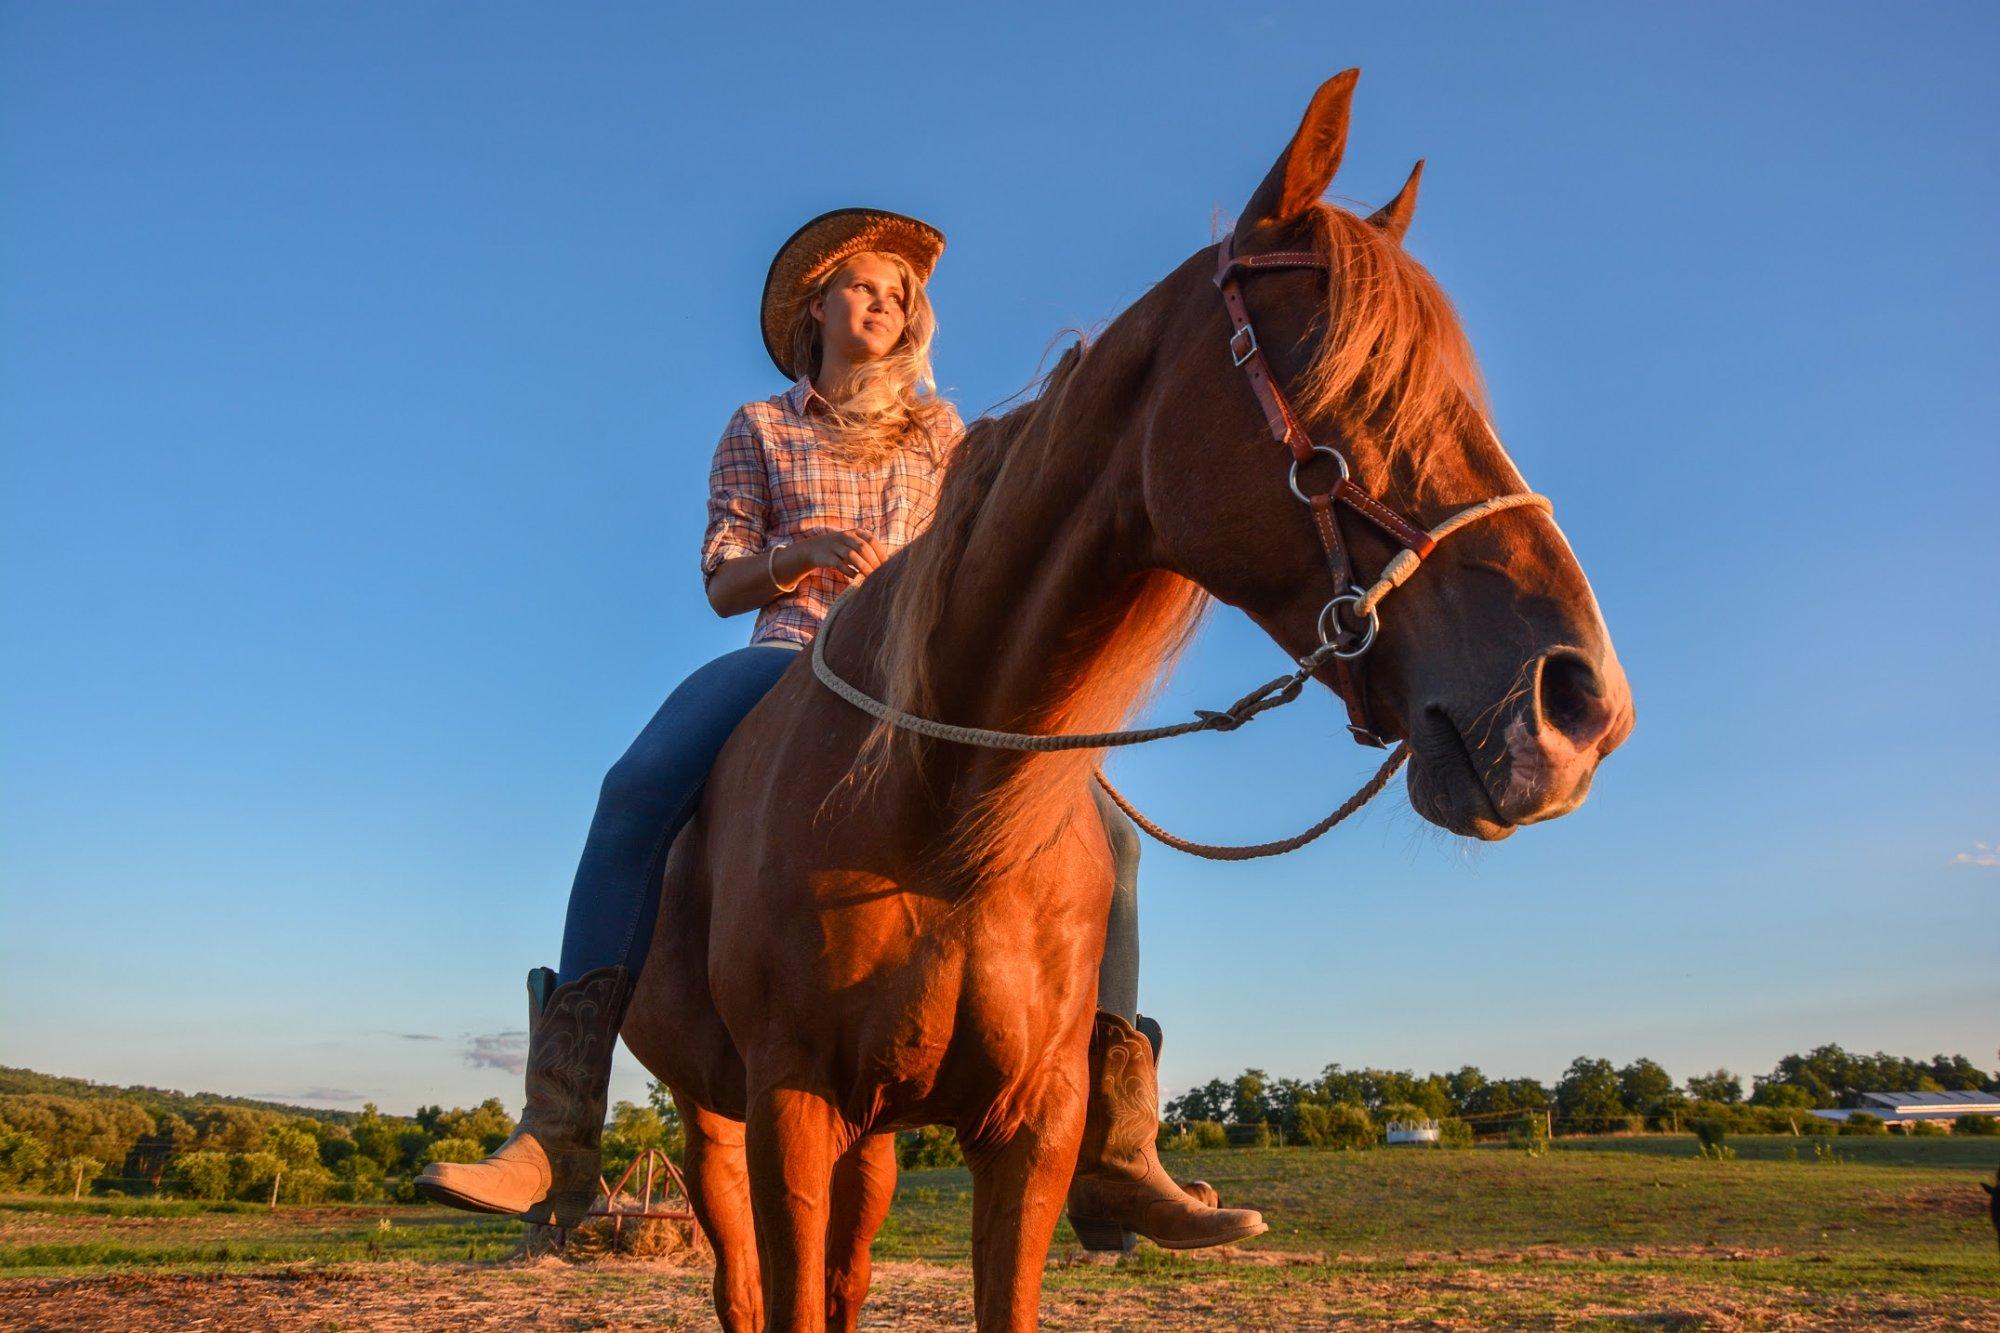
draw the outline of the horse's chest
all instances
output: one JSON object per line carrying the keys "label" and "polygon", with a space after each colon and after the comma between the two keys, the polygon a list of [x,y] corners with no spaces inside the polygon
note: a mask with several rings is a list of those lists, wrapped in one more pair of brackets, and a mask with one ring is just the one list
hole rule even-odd
{"label": "horse's chest", "polygon": [[922,894],[848,893],[845,908],[824,924],[827,992],[853,1000],[846,1029],[848,1068],[836,1076],[865,1119],[890,1123],[950,1114],[960,1102],[980,1106],[1031,1087],[1070,1055],[1070,1039],[1093,1006],[1104,918],[1057,899],[1038,911],[1011,910],[1004,902],[947,904]]}

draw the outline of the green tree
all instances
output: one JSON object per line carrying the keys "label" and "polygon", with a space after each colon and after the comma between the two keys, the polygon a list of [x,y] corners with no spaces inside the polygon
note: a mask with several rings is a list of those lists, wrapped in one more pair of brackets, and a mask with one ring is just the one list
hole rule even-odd
{"label": "green tree", "polygon": [[176,1192],[196,1199],[214,1201],[226,1198],[231,1192],[232,1165],[228,1154],[215,1151],[194,1151],[178,1155],[174,1160],[170,1175]]}
{"label": "green tree", "polygon": [[334,1166],[336,1196],[350,1202],[364,1202],[379,1197],[383,1187],[383,1171],[381,1165],[372,1157],[356,1152]]}
{"label": "green tree", "polygon": [[499,1098],[489,1098],[479,1106],[469,1110],[457,1108],[439,1113],[433,1107],[430,1123],[424,1126],[434,1137],[470,1139],[481,1143],[488,1153],[496,1149],[512,1135],[516,1124]]}
{"label": "green tree", "polygon": [[338,1174],[338,1169],[343,1162],[360,1155],[357,1145],[351,1136],[344,1133],[337,1136],[326,1136],[319,1141],[318,1150],[320,1163]]}
{"label": "green tree", "polygon": [[1478,1067],[1466,1065],[1447,1077],[1446,1081],[1454,1112],[1462,1114],[1473,1113],[1488,1084],[1487,1078]]}
{"label": "green tree", "polygon": [[1578,1057],[1569,1067],[1555,1089],[1557,1113],[1571,1131],[1590,1132],[1623,1120],[1625,1108],[1621,1098],[1617,1073],[1609,1061],[1600,1058]]}
{"label": "green tree", "polygon": [[674,1100],[670,1089],[659,1080],[652,1080],[649,1084],[647,1101],[649,1106],[656,1112],[665,1128],[669,1153],[678,1160],[684,1155],[685,1130],[678,1106]]}
{"label": "green tree", "polygon": [[1326,1143],[1330,1146],[1352,1149],[1372,1147],[1377,1141],[1377,1130],[1366,1109],[1357,1103],[1339,1103],[1330,1108]]}
{"label": "green tree", "polygon": [[1324,1067],[1315,1083],[1316,1099],[1330,1106],[1345,1103],[1366,1106],[1372,1089],[1372,1082],[1363,1071],[1347,1071],[1336,1062]]}
{"label": "green tree", "polygon": [[2000,1090],[1995,1087],[1995,1079],[1974,1065],[1963,1055],[1946,1056],[1938,1053],[1930,1063],[1929,1073],[1944,1091],[1960,1091]]}
{"label": "green tree", "polygon": [[1291,1078],[1283,1078],[1270,1085],[1266,1092],[1266,1103],[1285,1140],[1289,1142],[1296,1140],[1299,1110],[1303,1105],[1315,1103],[1317,1099],[1313,1089],[1299,1080]]}
{"label": "green tree", "polygon": [[1421,1079],[1413,1081],[1409,1089],[1409,1101],[1422,1109],[1427,1118],[1442,1120],[1455,1112],[1458,1104],[1446,1077],[1435,1074],[1430,1074]]}
{"label": "green tree", "polygon": [[1390,1121],[1409,1124],[1435,1118],[1421,1105],[1411,1102],[1389,1103],[1380,1109],[1379,1116],[1385,1131]]}
{"label": "green tree", "polygon": [[367,1103],[352,1129],[353,1138],[359,1152],[371,1159],[385,1172],[396,1168],[401,1164],[403,1157],[401,1137],[407,1128],[405,1124],[382,1116],[373,1102]]}
{"label": "green tree", "polygon": [[257,1152],[230,1154],[231,1180],[231,1194],[239,1200],[262,1201],[270,1197],[273,1184],[285,1169],[283,1160],[273,1153],[258,1150]]}
{"label": "green tree", "polygon": [[1265,1123],[1270,1117],[1270,1109],[1264,1096],[1269,1076],[1261,1069],[1246,1069],[1234,1081],[1229,1118],[1235,1123],[1244,1125]]}
{"label": "green tree", "polygon": [[1288,1136],[1293,1142],[1312,1147],[1326,1147],[1333,1141],[1333,1116],[1331,1107],[1316,1101],[1306,1101],[1298,1104],[1294,1109],[1292,1125],[1288,1129]]}
{"label": "green tree", "polygon": [[1870,1092],[1969,1090],[1993,1086],[1982,1071],[1961,1056],[1937,1055],[1925,1062],[1880,1052],[1870,1055],[1851,1053],[1829,1043],[1804,1054],[1785,1055],[1768,1076],[1758,1079],[1751,1100],[1760,1105],[1796,1105],[1796,1100],[1779,1101],[1765,1090],[1776,1085],[1798,1089],[1812,1099],[1804,1104],[1828,1109],[1849,1104],[1860,1094]]}
{"label": "green tree", "polygon": [[482,1160],[487,1153],[479,1141],[462,1138],[441,1138],[428,1143],[422,1156],[422,1166],[437,1163],[474,1163]]}
{"label": "green tree", "polygon": [[193,1125],[180,1115],[170,1112],[159,1115],[156,1121],[155,1133],[170,1153],[177,1154],[191,1151],[197,1146],[198,1136]]}
{"label": "green tree", "polygon": [[284,1163],[286,1170],[296,1170],[308,1165],[320,1166],[318,1139],[307,1126],[311,1122],[297,1122],[273,1127],[265,1136],[265,1150],[277,1156]]}
{"label": "green tree", "polygon": [[284,1202],[299,1204],[310,1204],[322,1201],[332,1193],[337,1182],[335,1174],[322,1165],[315,1156],[285,1170],[280,1182],[280,1199]]}
{"label": "green tree", "polygon": [[899,1166],[908,1169],[932,1169],[964,1166],[964,1158],[953,1129],[948,1126],[930,1125],[897,1134],[897,1155]]}
{"label": "green tree", "polygon": [[1795,1084],[1758,1080],[1751,1098],[1752,1105],[1780,1109],[1812,1109],[1822,1104],[1809,1088]]}
{"label": "green tree", "polygon": [[1687,1081],[1687,1091],[1694,1100],[1713,1101],[1728,1104],[1740,1104],[1743,1099],[1743,1086],[1740,1078],[1725,1068],[1719,1068],[1706,1074],[1692,1076]]}
{"label": "green tree", "polygon": [[0,1122],[0,1189],[39,1190],[46,1184],[50,1164],[49,1154],[43,1143],[33,1135]]}
{"label": "green tree", "polygon": [[1549,1105],[1550,1097],[1546,1088],[1536,1080],[1528,1078],[1495,1080],[1485,1084],[1475,1093],[1467,1110],[1468,1114],[1492,1115],[1528,1110],[1539,1110]]}
{"label": "green tree", "polygon": [[105,1163],[91,1156],[79,1154],[60,1158],[54,1164],[54,1176],[52,1184],[54,1192],[79,1196],[90,1193],[92,1184],[105,1169]]}
{"label": "green tree", "polygon": [[1664,1105],[1676,1099],[1677,1089],[1675,1081],[1662,1066],[1650,1059],[1641,1057],[1618,1071],[1619,1098],[1628,1112],[1639,1115],[1657,1115]]}
{"label": "green tree", "polygon": [[657,1109],[650,1105],[639,1105],[621,1100],[614,1106],[610,1125],[604,1133],[602,1151],[605,1178],[613,1181],[641,1154],[652,1149],[662,1149],[675,1158],[680,1156],[684,1145],[670,1138],[670,1128]]}
{"label": "green tree", "polygon": [[101,1162],[124,1162],[140,1138],[153,1133],[156,1118],[134,1103],[107,1099],[90,1100],[46,1094],[0,1095],[0,1121],[39,1140],[49,1157],[92,1157]]}
{"label": "green tree", "polygon": [[1234,1100],[1234,1091],[1231,1085],[1218,1078],[1200,1087],[1191,1089],[1168,1102],[1164,1112],[1167,1119],[1183,1121],[1209,1120],[1219,1123],[1228,1117]]}
{"label": "green tree", "polygon": [[431,1160],[426,1154],[433,1141],[429,1132],[421,1128],[405,1128],[398,1135],[398,1156],[395,1166],[405,1174],[414,1174]]}

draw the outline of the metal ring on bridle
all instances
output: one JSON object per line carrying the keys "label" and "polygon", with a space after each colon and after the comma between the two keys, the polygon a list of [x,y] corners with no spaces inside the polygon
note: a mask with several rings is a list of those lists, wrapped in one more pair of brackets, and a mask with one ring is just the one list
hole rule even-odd
{"label": "metal ring on bridle", "polygon": [[[1342,454],[1328,445],[1311,445],[1311,454],[1324,454],[1333,458],[1339,470],[1341,482],[1349,480],[1350,475],[1348,463]],[[1301,460],[1295,457],[1291,462],[1288,474],[1288,486],[1301,503],[1310,504],[1312,499],[1301,490],[1298,480],[1298,470]]]}
{"label": "metal ring on bridle", "polygon": [[1351,588],[1348,592],[1337,595],[1324,606],[1318,616],[1318,629],[1323,645],[1332,646],[1333,656],[1349,660],[1361,657],[1372,646],[1381,625],[1377,608],[1367,609],[1365,628],[1360,631],[1359,642],[1350,647],[1336,647],[1349,632],[1340,624],[1338,608],[1344,604],[1360,607],[1364,600],[1364,591],[1358,588]]}

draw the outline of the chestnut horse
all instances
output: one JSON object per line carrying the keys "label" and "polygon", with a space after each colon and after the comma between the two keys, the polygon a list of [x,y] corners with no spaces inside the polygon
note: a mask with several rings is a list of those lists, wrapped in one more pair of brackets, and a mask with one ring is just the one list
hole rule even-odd
{"label": "chestnut horse", "polygon": [[[868,1281],[868,1249],[894,1191],[893,1129],[938,1123],[954,1126],[973,1175],[973,1287],[981,1329],[1033,1328],[1042,1269],[1080,1148],[1098,965],[1113,884],[1111,858],[1089,786],[1098,752],[1012,753],[890,735],[820,685],[803,655],[730,739],[670,860],[655,940],[622,1033],[632,1051],[671,1088],[687,1122],[687,1181],[717,1257],[714,1296],[725,1329],[853,1327]],[[1312,524],[1287,487],[1285,460],[1231,356],[1213,246],[1196,253],[1055,370],[1038,399],[970,429],[952,465],[932,527],[843,600],[826,659],[846,679],[908,711],[972,726],[1040,733],[1119,727],[1183,645],[1209,597],[1242,610],[1295,659],[1320,642],[1315,620],[1334,590]],[[1410,743],[1409,796],[1421,815],[1457,833],[1491,840],[1579,805],[1599,760],[1630,732],[1630,696],[1585,576],[1547,513],[1524,507],[1466,529],[1390,600],[1362,681],[1377,727]],[[1526,487],[1485,421],[1476,367],[1446,299],[1401,247],[1417,180],[1369,220],[1321,204],[1343,153],[1355,70],[1328,80],[1235,227],[1238,255],[1315,248],[1327,267],[1256,272],[1242,286],[1272,368],[1315,440],[1344,440],[1357,483],[1421,523]],[[1356,569],[1373,574],[1394,552],[1366,524],[1347,525]]]}

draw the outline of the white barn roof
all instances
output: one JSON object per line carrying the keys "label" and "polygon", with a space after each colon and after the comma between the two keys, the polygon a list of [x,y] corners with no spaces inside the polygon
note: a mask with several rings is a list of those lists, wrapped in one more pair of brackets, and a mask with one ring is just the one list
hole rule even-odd
{"label": "white barn roof", "polygon": [[1858,1109],[1898,1116],[1979,1114],[2000,1115],[2000,1095],[1978,1091],[1952,1091],[1948,1092],[1903,1092],[1862,1094]]}

